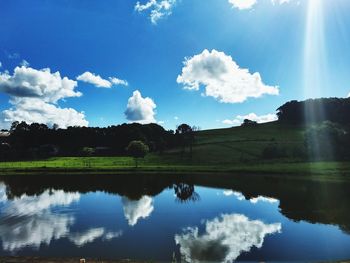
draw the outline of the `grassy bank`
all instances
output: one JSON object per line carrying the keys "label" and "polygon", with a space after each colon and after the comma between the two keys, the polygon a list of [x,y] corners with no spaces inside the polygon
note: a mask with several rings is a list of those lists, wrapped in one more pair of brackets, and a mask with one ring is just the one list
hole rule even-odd
{"label": "grassy bank", "polygon": [[313,175],[327,177],[338,177],[345,178],[350,172],[350,162],[307,162],[299,157],[270,160],[262,159],[262,153],[264,148],[272,143],[285,148],[287,152],[292,153],[303,147],[303,127],[284,125],[276,123],[269,123],[252,127],[239,127],[233,128],[201,131],[196,134],[196,140],[191,156],[187,148],[184,154],[180,149],[171,150],[161,154],[149,154],[145,159],[141,160],[139,168],[135,168],[134,160],[129,157],[60,157],[44,160],[9,162],[0,162],[0,172],[4,174],[9,173],[26,173],[49,172],[76,173],[123,173],[128,172],[169,173],[186,173],[203,172],[212,173],[216,172],[229,173],[252,173],[302,175]]}

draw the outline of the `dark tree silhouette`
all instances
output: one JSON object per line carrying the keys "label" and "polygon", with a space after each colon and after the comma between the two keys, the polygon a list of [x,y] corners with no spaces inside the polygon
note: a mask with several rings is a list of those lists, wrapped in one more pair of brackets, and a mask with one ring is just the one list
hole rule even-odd
{"label": "dark tree silhouette", "polygon": [[14,159],[30,159],[38,157],[44,158],[50,156],[43,156],[38,152],[43,145],[49,145],[59,150],[57,155],[64,156],[80,156],[84,151],[82,150],[86,147],[94,149],[92,155],[97,156],[122,156],[126,154],[126,148],[129,142],[135,140],[143,141],[149,147],[151,152],[161,152],[167,149],[177,146],[177,142],[173,131],[167,131],[159,125],[155,124],[149,124],[143,125],[135,123],[131,124],[124,124],[116,126],[110,126],[105,128],[91,127],[69,127],[65,129],[61,129],[56,126],[50,128],[45,125],[36,123],[29,125],[24,122],[13,122],[10,132],[10,137],[6,139],[6,143],[9,143],[15,154]]}
{"label": "dark tree silhouette", "polygon": [[[182,153],[182,155],[185,151],[185,147],[189,147],[190,151],[190,157],[192,158],[193,149],[194,139],[195,139],[194,128],[193,128],[187,124],[182,124],[178,126],[176,130],[176,135],[178,139],[179,145],[181,145]],[[195,129],[197,129],[196,126]]]}
{"label": "dark tree silhouette", "polygon": [[315,123],[320,123],[324,121],[329,121],[340,124],[349,125],[350,123],[350,98],[323,98],[319,99],[311,99],[304,101],[298,101],[294,100],[286,103],[277,109],[278,113],[277,114],[279,121],[292,123],[296,124]]}

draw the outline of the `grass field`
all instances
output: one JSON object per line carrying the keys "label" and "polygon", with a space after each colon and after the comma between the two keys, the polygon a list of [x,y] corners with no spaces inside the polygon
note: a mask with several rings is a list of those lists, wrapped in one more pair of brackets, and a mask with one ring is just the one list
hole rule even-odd
{"label": "grass field", "polygon": [[[286,125],[275,123],[269,123],[251,127],[238,127],[226,129],[208,130],[198,132],[191,159],[188,150],[183,155],[178,148],[161,154],[149,154],[145,159],[140,161],[140,165],[137,171],[156,172],[230,172],[288,174],[334,176],[341,176],[342,178],[350,172],[350,163],[328,162],[318,162],[314,163],[306,162],[300,158],[293,158],[273,160],[264,160],[261,155],[264,148],[271,143],[282,145],[289,153],[303,146],[303,127]],[[0,162],[0,173],[12,172],[63,171],[72,172],[77,171],[84,172],[116,172],[135,171],[133,158],[128,157],[59,157],[36,161]]]}

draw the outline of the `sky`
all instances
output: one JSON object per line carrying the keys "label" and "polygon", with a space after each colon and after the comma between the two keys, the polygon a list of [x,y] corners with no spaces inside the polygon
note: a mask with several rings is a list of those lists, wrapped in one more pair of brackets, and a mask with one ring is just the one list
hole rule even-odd
{"label": "sky", "polygon": [[62,128],[69,126],[107,126],[133,122],[144,123],[157,123],[168,129],[175,129],[178,124],[185,123],[207,129],[236,126],[246,118],[262,122],[276,120],[276,109],[287,101],[321,97],[347,97],[350,92],[350,17],[347,11],[350,7],[349,0],[138,0],[30,0],[0,0],[0,128],[8,128],[13,121],[40,122],[51,126],[56,123]]}

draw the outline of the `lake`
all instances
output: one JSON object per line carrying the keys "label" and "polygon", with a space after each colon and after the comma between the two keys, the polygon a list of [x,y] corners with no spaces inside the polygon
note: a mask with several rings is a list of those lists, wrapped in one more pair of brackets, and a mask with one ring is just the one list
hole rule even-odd
{"label": "lake", "polygon": [[49,175],[31,176],[0,176],[0,255],[56,257],[78,257],[112,259],[127,259],[161,261],[202,262],[260,261],[333,260],[350,259],[350,198],[349,183],[326,183],[259,176],[237,176],[197,175],[187,176],[143,175],[55,176]]}

